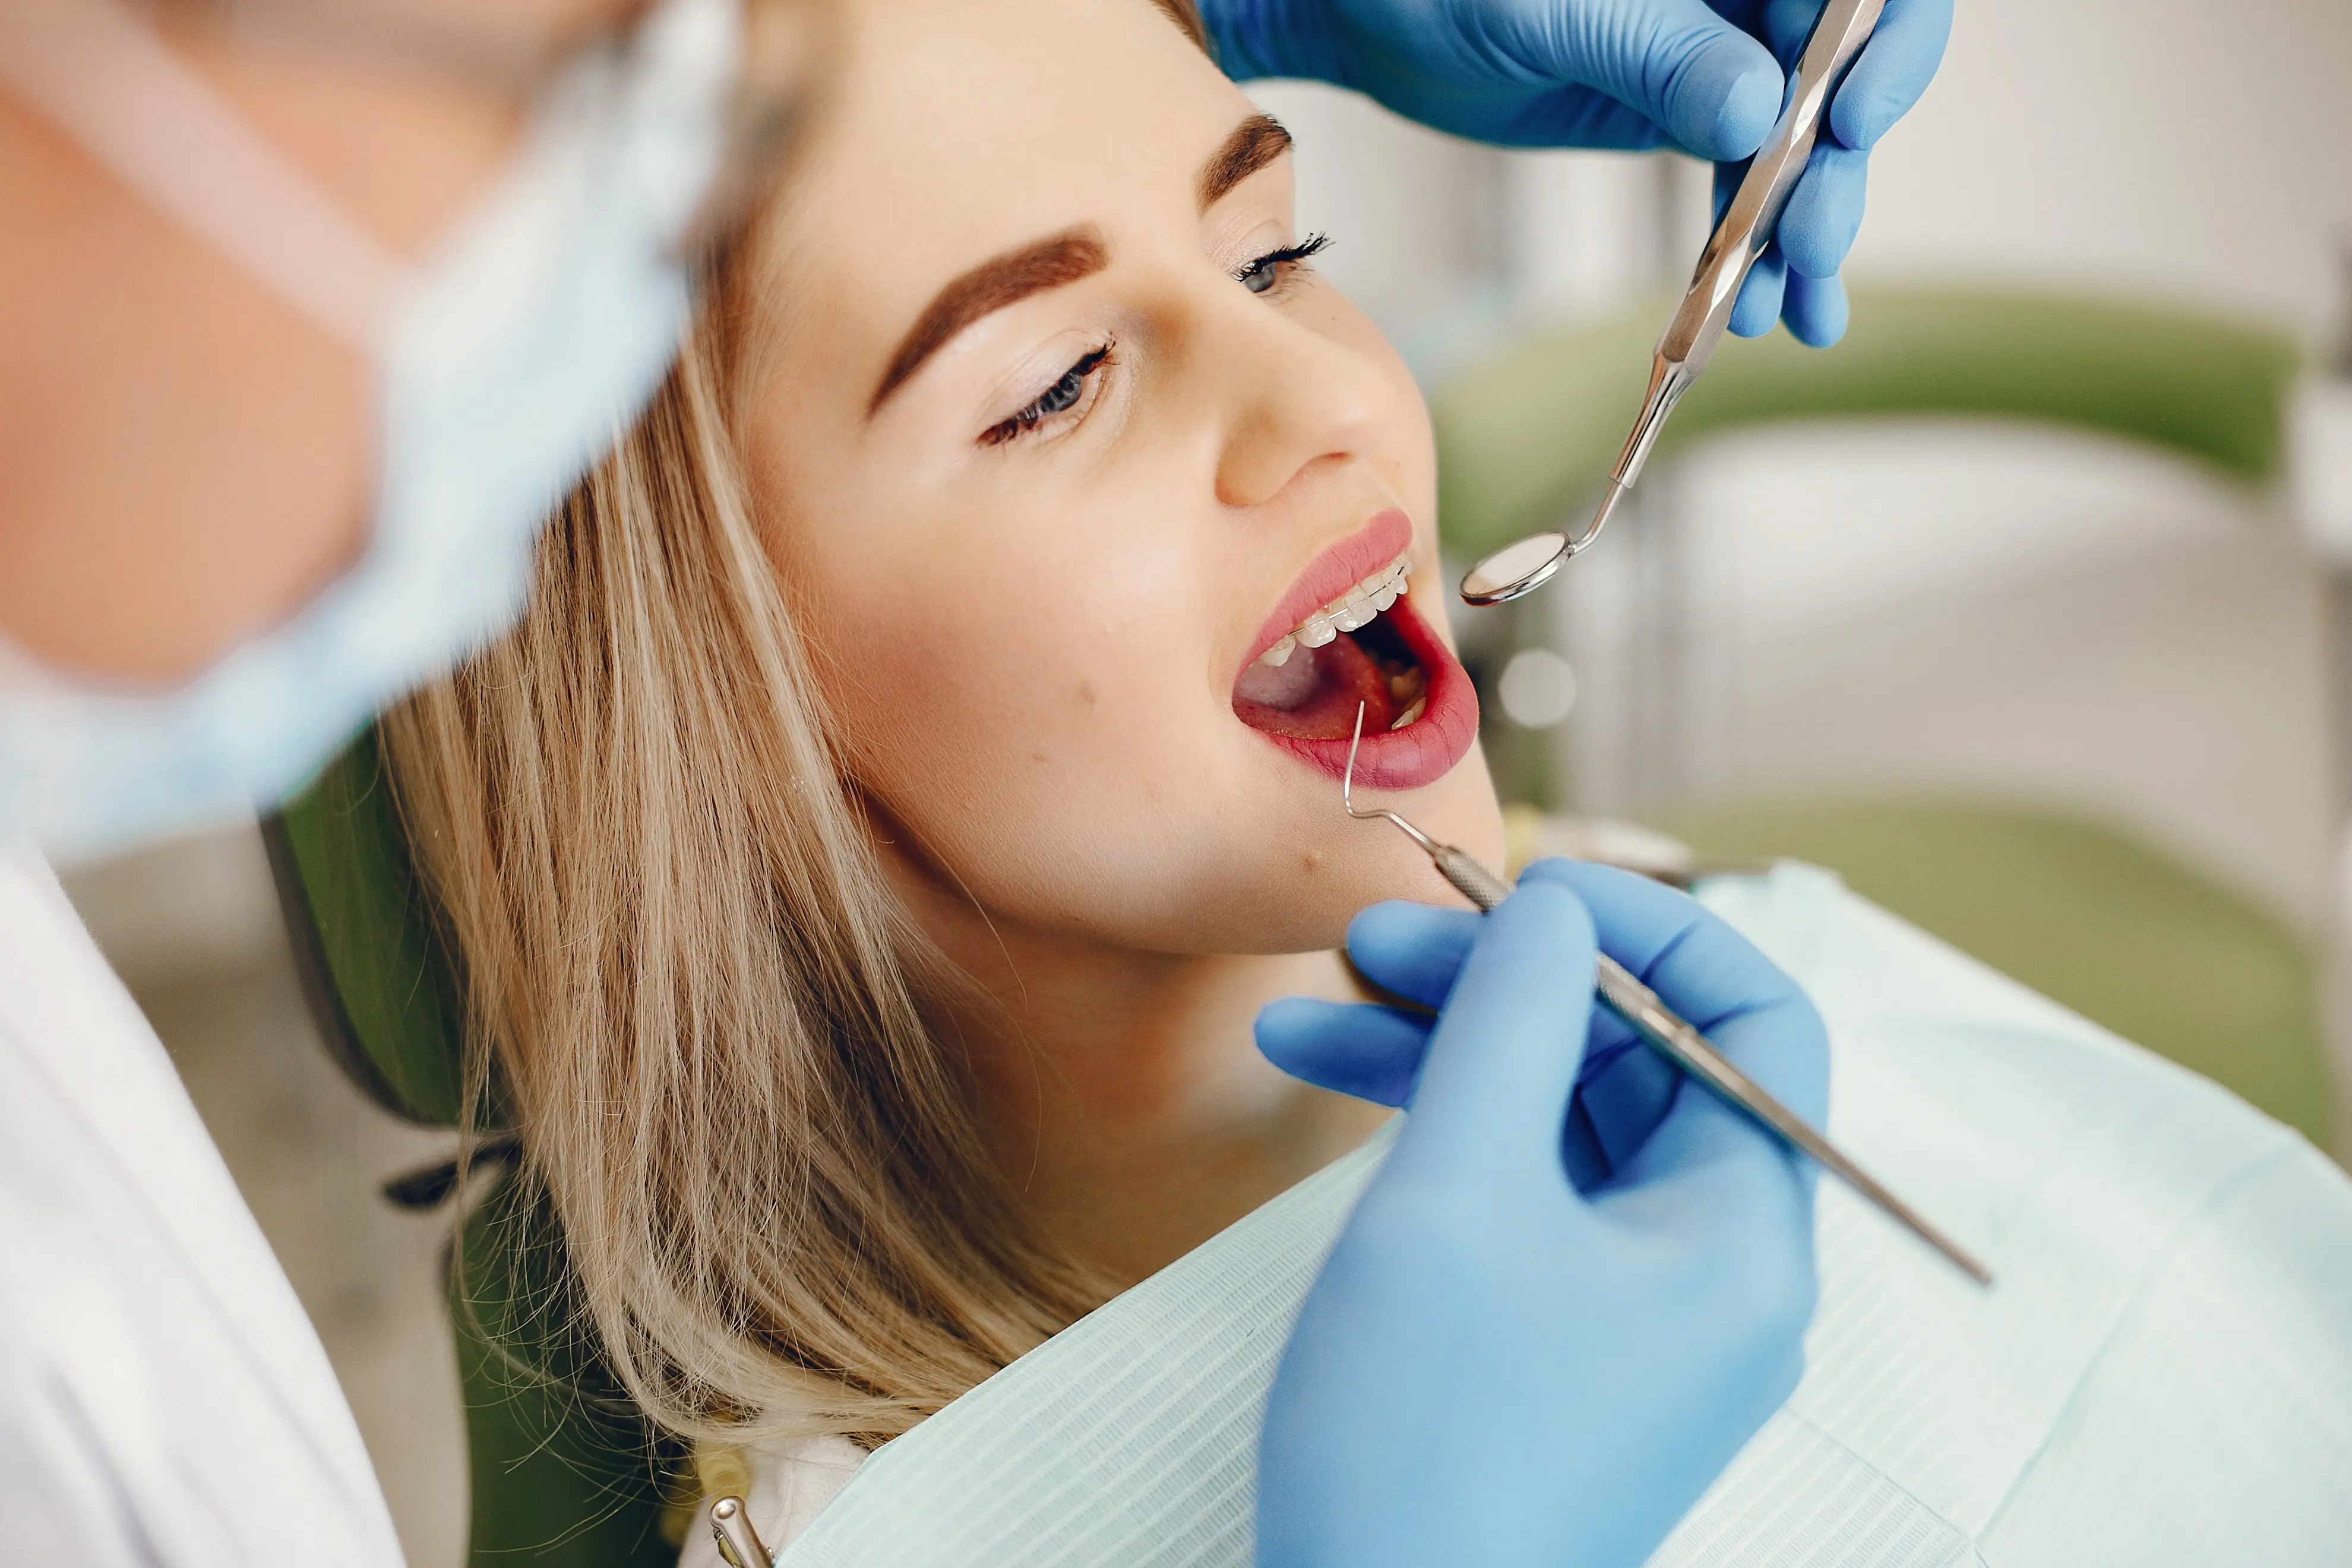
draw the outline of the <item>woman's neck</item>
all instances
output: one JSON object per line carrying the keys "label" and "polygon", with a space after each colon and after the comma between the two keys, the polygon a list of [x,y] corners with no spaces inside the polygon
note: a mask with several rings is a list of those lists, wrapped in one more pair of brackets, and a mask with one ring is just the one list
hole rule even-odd
{"label": "woman's neck", "polygon": [[949,1009],[975,1078],[982,1132],[1016,1192],[1053,1241],[1127,1282],[1157,1269],[1360,1142],[1387,1116],[1384,1110],[1302,1085],[1267,1064],[1255,1047],[1251,1023],[1261,1005],[1282,995],[1357,996],[1337,955],[1209,956],[1147,953],[998,921],[927,880],[911,899],[920,925],[978,985],[984,999]]}

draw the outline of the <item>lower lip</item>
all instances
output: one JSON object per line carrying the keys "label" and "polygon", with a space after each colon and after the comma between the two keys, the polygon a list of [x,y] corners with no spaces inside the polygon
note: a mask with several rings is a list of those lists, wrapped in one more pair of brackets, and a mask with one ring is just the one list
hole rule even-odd
{"label": "lower lip", "polygon": [[[1416,789],[1436,782],[1460,763],[1475,739],[1479,713],[1475,688],[1457,659],[1412,609],[1410,596],[1399,599],[1386,615],[1429,678],[1422,717],[1404,728],[1363,735],[1355,763],[1354,783],[1368,789],[1396,791]],[[1251,731],[1338,781],[1347,776],[1349,739],[1307,739]]]}

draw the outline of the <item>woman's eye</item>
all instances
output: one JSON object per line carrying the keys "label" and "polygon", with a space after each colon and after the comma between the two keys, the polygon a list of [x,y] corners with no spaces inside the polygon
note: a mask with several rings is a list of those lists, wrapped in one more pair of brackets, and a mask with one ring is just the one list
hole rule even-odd
{"label": "woman's eye", "polygon": [[1299,244],[1270,251],[1254,259],[1234,273],[1234,278],[1251,292],[1263,295],[1275,291],[1297,265],[1326,249],[1330,242],[1327,235],[1317,233]]}
{"label": "woman's eye", "polygon": [[981,440],[983,445],[1000,445],[1017,439],[1077,405],[1087,394],[1088,384],[1095,374],[1110,362],[1111,346],[1107,344],[1082,356],[1048,389],[1017,413],[983,432]]}

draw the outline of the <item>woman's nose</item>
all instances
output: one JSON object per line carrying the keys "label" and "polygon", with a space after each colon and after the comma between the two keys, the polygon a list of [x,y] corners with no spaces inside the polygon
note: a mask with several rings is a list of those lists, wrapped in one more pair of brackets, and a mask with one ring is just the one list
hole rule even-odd
{"label": "woman's nose", "polygon": [[1202,345],[1217,370],[1215,384],[1223,406],[1223,442],[1216,472],[1218,500],[1226,506],[1253,507],[1273,500],[1310,469],[1336,467],[1368,457],[1397,394],[1372,357],[1322,331],[1308,312],[1293,315],[1272,302],[1244,298],[1239,310],[1226,313]]}

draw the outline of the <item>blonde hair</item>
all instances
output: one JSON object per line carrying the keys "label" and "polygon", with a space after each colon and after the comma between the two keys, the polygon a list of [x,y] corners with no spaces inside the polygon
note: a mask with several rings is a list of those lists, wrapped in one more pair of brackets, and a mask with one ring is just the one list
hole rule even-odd
{"label": "blonde hair", "polygon": [[398,802],[467,976],[478,1082],[492,1071],[520,1130],[527,1172],[553,1200],[570,1283],[614,1371],[645,1412],[674,1432],[719,1441],[832,1431],[871,1442],[903,1431],[1099,1300],[1103,1289],[1036,1240],[978,1138],[961,1064],[926,1011],[958,981],[890,897],[813,695],[806,658],[739,479],[718,327],[704,321],[641,422],[566,502],[541,542],[535,599],[511,634],[385,718]]}
{"label": "blonde hair", "polygon": [[[1108,1286],[1042,1242],[982,1142],[943,999],[977,1000],[887,890],[743,482],[733,413],[768,344],[740,341],[753,310],[707,310],[647,413],[562,506],[540,543],[534,601],[511,634],[386,715],[383,731],[399,805],[467,977],[477,1089],[494,1079],[522,1135],[523,1173],[552,1202],[567,1286],[607,1363],[645,1413],[675,1433],[718,1444],[834,1432],[869,1443],[902,1432],[1101,1300]],[[1151,0],[1199,46],[1210,47],[1191,0]],[[777,287],[778,271],[738,265],[738,287]]]}

